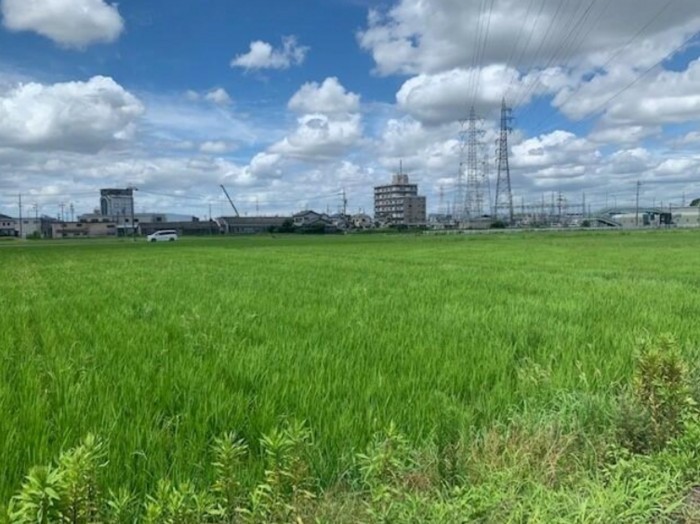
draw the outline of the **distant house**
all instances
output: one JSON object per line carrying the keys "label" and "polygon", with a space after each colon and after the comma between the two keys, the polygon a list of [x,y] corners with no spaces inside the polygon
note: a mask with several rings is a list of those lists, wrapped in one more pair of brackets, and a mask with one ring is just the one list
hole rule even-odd
{"label": "distant house", "polygon": [[333,226],[335,226],[338,230],[343,231],[348,230],[352,228],[352,221],[350,216],[342,213],[337,213],[329,216],[328,218]]}
{"label": "distant house", "polygon": [[16,221],[11,217],[0,213],[0,237],[12,237],[16,236]]}
{"label": "distant house", "polygon": [[310,210],[306,210],[296,214],[292,218],[295,229],[301,232],[319,232],[330,233],[337,232],[339,229],[333,222],[330,216]]}
{"label": "distant house", "polygon": [[359,213],[352,216],[351,219],[352,227],[356,229],[368,229],[374,227],[374,222],[371,216],[367,214],[363,213]]}
{"label": "distant house", "polygon": [[318,223],[319,221],[330,222],[327,215],[316,212],[312,210],[307,210],[297,213],[292,216],[294,227],[302,227],[307,226]]}

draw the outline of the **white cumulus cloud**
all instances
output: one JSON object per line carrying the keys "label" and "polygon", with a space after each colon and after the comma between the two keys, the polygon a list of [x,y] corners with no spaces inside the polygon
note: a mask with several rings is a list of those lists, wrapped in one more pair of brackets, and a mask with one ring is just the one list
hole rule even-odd
{"label": "white cumulus cloud", "polygon": [[70,82],[47,85],[34,82],[20,85],[0,94],[0,147],[78,151],[95,151],[131,136],[136,122],[144,112],[144,106],[138,99],[109,77],[96,76],[85,82]]}
{"label": "white cumulus cloud", "polygon": [[[485,2],[457,0],[398,0],[387,10],[370,9],[366,28],[357,34],[361,47],[371,53],[378,73],[383,75],[435,73],[459,67],[465,68],[488,64],[509,64],[522,71],[554,64],[601,66],[643,28],[644,39],[627,48],[620,60],[649,66],[667,54],[677,43],[677,39],[697,31],[700,18],[696,0],[676,0],[672,3],[634,0],[617,0],[613,2],[564,2],[550,1],[534,2],[509,0],[493,0],[486,9]],[[652,19],[654,23],[644,27]]]}
{"label": "white cumulus cloud", "polygon": [[283,37],[282,48],[276,49],[269,43],[262,41],[254,41],[250,43],[250,49],[248,53],[242,54],[235,57],[231,62],[231,67],[240,67],[248,70],[265,69],[287,69],[291,66],[303,64],[309,47],[299,45],[295,36]]}
{"label": "white cumulus cloud", "polygon": [[90,44],[115,41],[123,31],[124,23],[116,6],[100,0],[1,0],[0,7],[3,17],[3,25],[8,29],[14,31],[32,31],[50,39],[59,44],[68,47],[83,48]]}
{"label": "white cumulus cloud", "polygon": [[233,102],[231,98],[225,89],[221,88],[217,88],[210,91],[203,96],[208,101],[223,106],[229,105]]}
{"label": "white cumulus cloud", "polygon": [[306,83],[293,95],[288,104],[288,108],[293,111],[300,113],[320,113],[327,114],[356,112],[359,108],[360,100],[360,96],[345,89],[336,77],[328,77],[320,85],[316,82],[312,82]]}
{"label": "white cumulus cloud", "polygon": [[324,160],[335,158],[346,152],[360,141],[362,134],[361,118],[358,114],[351,115],[347,118],[336,120],[322,114],[308,114],[299,118],[296,130],[281,141],[270,147],[271,152],[285,155],[294,158]]}

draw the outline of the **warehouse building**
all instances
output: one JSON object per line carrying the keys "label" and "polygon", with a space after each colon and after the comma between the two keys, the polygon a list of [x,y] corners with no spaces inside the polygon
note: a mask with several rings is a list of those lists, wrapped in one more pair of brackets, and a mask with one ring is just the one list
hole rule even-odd
{"label": "warehouse building", "polygon": [[232,234],[254,234],[265,233],[279,230],[285,226],[285,221],[291,224],[291,217],[280,217],[258,216],[244,217],[239,216],[235,217],[224,217],[216,218],[223,233]]}

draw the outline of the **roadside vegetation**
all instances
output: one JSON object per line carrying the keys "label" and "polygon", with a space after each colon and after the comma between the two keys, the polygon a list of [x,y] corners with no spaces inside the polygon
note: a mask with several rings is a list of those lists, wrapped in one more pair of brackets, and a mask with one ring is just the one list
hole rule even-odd
{"label": "roadside vegetation", "polygon": [[694,257],[700,238],[695,234],[580,234],[460,237],[265,238],[184,242],[175,246],[123,245],[39,246],[3,251],[0,334],[0,489],[3,519],[13,522],[700,522],[700,421],[697,410],[700,393],[697,368],[700,302]]}

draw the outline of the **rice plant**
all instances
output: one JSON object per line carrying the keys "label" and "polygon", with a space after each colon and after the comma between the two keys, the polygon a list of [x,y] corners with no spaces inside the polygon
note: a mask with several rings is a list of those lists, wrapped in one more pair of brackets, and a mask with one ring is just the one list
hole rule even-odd
{"label": "rice plant", "polygon": [[[636,339],[643,333],[673,333],[690,362],[697,354],[687,343],[700,339],[697,257],[700,235],[693,232],[625,234],[611,233],[492,235],[473,237],[377,236],[247,238],[187,240],[175,245],[87,242],[79,244],[37,243],[0,247],[0,502],[16,494],[31,467],[49,463],[93,433],[109,444],[109,461],[99,464],[114,514],[131,515],[131,494],[150,493],[173,511],[190,511],[203,486],[215,485],[225,497],[228,515],[271,468],[269,453],[275,443],[260,441],[261,435],[271,437],[290,420],[304,420],[314,436],[304,466],[319,487],[332,485],[345,474],[351,457],[366,450],[377,434],[394,423],[411,445],[421,447],[439,436],[439,476],[454,484],[460,459],[454,452],[460,439],[525,413],[547,411],[562,398],[588,399],[610,393],[631,380]],[[36,471],[34,504],[48,515],[56,506],[49,489],[56,480],[52,468]],[[596,404],[583,399],[570,405],[585,428],[603,427],[607,420]],[[77,511],[91,512],[89,489]],[[315,492],[303,482],[298,495]],[[159,479],[167,478],[171,485],[157,489]]]}

